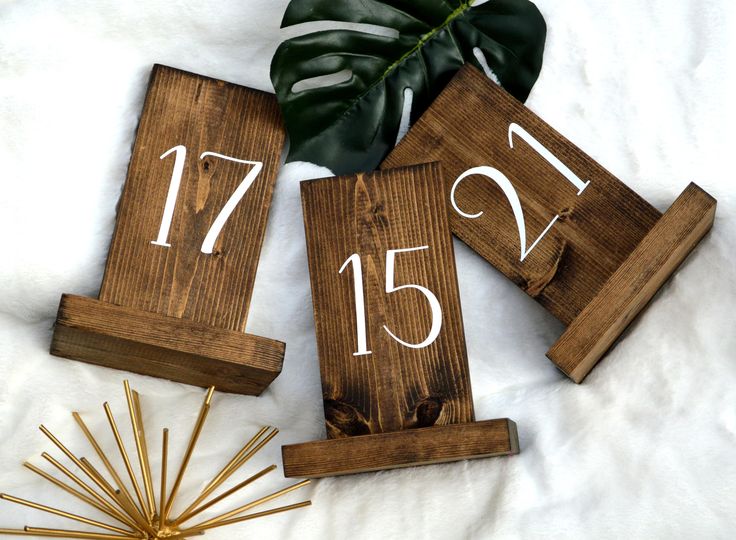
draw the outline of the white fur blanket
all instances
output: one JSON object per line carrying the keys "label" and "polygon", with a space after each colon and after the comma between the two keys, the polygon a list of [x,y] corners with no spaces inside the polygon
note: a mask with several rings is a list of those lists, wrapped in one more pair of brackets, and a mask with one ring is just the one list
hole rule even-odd
{"label": "white fur blanket", "polygon": [[[320,480],[287,502],[310,496],[314,507],[207,533],[208,538],[380,539],[477,538],[733,538],[736,522],[736,255],[736,187],[733,172],[736,78],[736,4],[731,0],[536,0],[549,25],[545,66],[527,105],[662,211],[693,180],[720,200],[715,228],[581,387],[564,378],[543,355],[562,329],[554,319],[465,246],[455,243],[477,418],[509,417],[518,422],[522,451],[518,456]],[[96,296],[151,64],[158,62],[270,91],[269,61],[280,40],[296,32],[277,29],[287,0],[220,1],[0,0],[0,441],[0,491],[61,505],[60,493],[20,465],[52,447],[36,427],[43,422],[76,451],[89,452],[69,413],[79,409],[98,432],[107,433],[101,403],[107,399],[123,421],[125,376],[141,391],[148,426],[172,428],[172,464],[181,456],[202,396],[201,389],[56,358],[48,354],[53,321],[61,292]],[[307,163],[284,166],[278,180],[247,330],[288,343],[283,373],[261,398],[218,395],[181,495],[192,495],[257,426],[270,423],[283,431],[253,465],[280,463],[280,444],[324,437],[321,397],[298,181],[325,173]],[[0,501],[0,526],[61,524],[62,520]],[[288,484],[279,471],[242,495],[246,499]],[[113,439],[105,434],[102,442],[113,451]],[[158,449],[159,433],[154,433],[151,446]]]}

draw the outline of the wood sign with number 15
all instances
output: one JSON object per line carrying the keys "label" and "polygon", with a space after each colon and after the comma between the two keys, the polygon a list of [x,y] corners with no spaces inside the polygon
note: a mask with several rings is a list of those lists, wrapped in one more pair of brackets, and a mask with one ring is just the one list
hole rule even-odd
{"label": "wood sign with number 15", "polygon": [[514,423],[507,419],[475,422],[452,240],[448,225],[447,206],[439,163],[382,172],[301,182],[301,191],[323,392],[326,427],[329,440],[283,447],[286,476],[324,476],[514,453],[519,450]]}

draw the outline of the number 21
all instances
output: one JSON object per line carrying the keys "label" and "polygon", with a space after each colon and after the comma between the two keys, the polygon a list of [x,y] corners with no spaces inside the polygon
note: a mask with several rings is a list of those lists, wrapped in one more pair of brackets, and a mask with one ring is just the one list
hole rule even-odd
{"label": "number 21", "polygon": [[[509,202],[516,221],[520,239],[520,261],[523,261],[549,231],[559,218],[559,214],[555,216],[531,246],[527,248],[526,232],[524,216],[520,201],[517,193],[507,176],[499,170],[489,166],[479,166],[467,170],[456,179],[451,190],[450,198],[453,208],[463,217],[473,219],[480,217],[483,213],[469,214],[461,210],[457,205],[455,198],[456,189],[461,181],[469,176],[477,174],[485,176],[494,181],[502,190]],[[514,148],[513,139],[514,133],[526,141],[531,147],[547,161],[578,189],[578,197],[586,188],[591,181],[584,182],[544,146],[523,128],[517,124],[513,123],[509,125],[508,135],[510,148]]]}

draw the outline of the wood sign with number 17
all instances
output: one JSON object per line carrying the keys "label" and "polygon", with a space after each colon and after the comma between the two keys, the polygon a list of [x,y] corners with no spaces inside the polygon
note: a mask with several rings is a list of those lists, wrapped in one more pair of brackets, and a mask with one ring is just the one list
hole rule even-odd
{"label": "wood sign with number 17", "polygon": [[271,95],[225,82],[158,65],[153,70],[122,197],[98,300],[69,295],[62,296],[52,346],[52,354],[202,386],[216,385],[219,390],[258,395],[280,372],[284,353],[284,343],[243,333],[246,322],[275,179],[285,136],[277,103]]}

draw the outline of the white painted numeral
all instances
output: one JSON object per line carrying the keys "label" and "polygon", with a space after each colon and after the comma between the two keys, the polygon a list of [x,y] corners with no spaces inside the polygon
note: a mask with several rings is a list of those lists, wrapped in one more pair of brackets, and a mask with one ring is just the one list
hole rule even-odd
{"label": "white painted numeral", "polygon": [[365,302],[364,297],[363,285],[362,264],[361,259],[359,254],[355,253],[348,258],[343,264],[339,271],[340,275],[351,263],[353,267],[354,292],[356,309],[356,326],[358,346],[358,350],[352,355],[358,356],[371,354],[372,351],[368,350],[367,343]]}
{"label": "white painted numeral", "polygon": [[590,181],[584,182],[544,146],[523,128],[515,123],[510,124],[508,132],[509,144],[512,149],[514,148],[513,139],[513,135],[516,134],[525,141],[539,154],[547,161],[578,189],[578,195],[582,194],[586,187],[589,185]]}
{"label": "white painted numeral", "polygon": [[175,162],[163,214],[162,220],[157,239],[151,242],[152,244],[169,247],[168,236],[173,217],[176,202],[185,164],[187,151],[186,147],[182,145],[178,145],[164,152],[160,157],[162,160],[173,152],[175,152]]}
{"label": "white painted numeral", "polygon": [[412,248],[388,250],[386,254],[386,293],[392,293],[399,290],[412,288],[417,290],[424,294],[430,304],[432,320],[431,329],[426,339],[420,343],[416,344],[411,344],[402,340],[392,333],[386,325],[383,327],[393,339],[407,347],[417,349],[423,348],[428,346],[436,340],[439,335],[442,324],[442,312],[440,304],[436,296],[428,289],[422,286],[414,284],[409,284],[394,286],[394,280],[395,258],[396,254],[429,249],[428,245]]}
{"label": "white painted numeral", "polygon": [[[397,254],[429,249],[429,245],[410,248],[387,250],[386,255],[386,275],[385,292],[389,294],[404,289],[415,289],[421,292],[426,298],[430,305],[432,321],[430,331],[426,339],[419,343],[415,344],[404,341],[394,334],[387,325],[383,326],[384,330],[396,341],[406,347],[416,349],[424,348],[430,345],[436,340],[440,333],[442,325],[442,312],[440,303],[435,294],[425,287],[415,284],[395,285],[395,267]],[[356,253],[350,256],[343,264],[339,271],[341,274],[350,263],[353,267],[354,292],[356,307],[356,325],[358,341],[358,351],[352,354],[356,356],[372,354],[367,345],[365,304],[363,286],[362,264],[360,255]]]}
{"label": "white painted numeral", "polygon": [[[520,200],[516,191],[507,176],[499,170],[489,166],[479,166],[467,170],[458,177],[452,185],[450,197],[452,206],[457,213],[466,218],[475,219],[483,215],[482,211],[474,214],[470,214],[463,211],[458,207],[455,197],[456,190],[461,181],[467,177],[478,174],[486,177],[493,181],[500,187],[510,204],[518,228],[520,240],[520,261],[523,261],[549,231],[559,218],[559,214],[555,215],[542,232],[528,249],[524,216]],[[515,123],[509,125],[508,135],[510,148],[514,149],[513,138],[515,134],[526,142],[570,182],[578,189],[578,197],[586,188],[591,181],[584,182],[543,145],[523,128]]]}
{"label": "white painted numeral", "polygon": [[[214,245],[225,224],[237,205],[244,196],[262,170],[263,163],[259,161],[252,161],[239,159],[214,152],[206,151],[201,154],[200,160],[208,156],[215,157],[230,161],[253,166],[224,205],[206,235],[201,248],[202,253],[209,254],[213,253]],[[173,152],[175,153],[175,161],[160,228],[157,239],[150,243],[165,247],[172,247],[168,242],[168,238],[186,160],[187,150],[185,146],[179,145],[166,151],[159,159],[163,159]]]}
{"label": "white painted numeral", "polygon": [[500,187],[510,203],[516,222],[519,233],[520,241],[520,261],[523,261],[526,257],[536,246],[558,219],[560,215],[556,215],[530,247],[527,249],[525,222],[522,207],[517,193],[508,178],[499,170],[488,166],[480,166],[468,170],[458,177],[451,189],[451,202],[453,207],[458,213],[464,217],[472,219],[480,217],[483,213],[482,211],[475,214],[468,214],[458,208],[455,198],[455,191],[459,183],[466,177],[477,174],[485,176],[492,180]]}
{"label": "white painted numeral", "polygon": [[262,169],[264,163],[257,161],[253,161],[243,160],[213,152],[205,152],[200,156],[200,160],[207,156],[211,156],[239,163],[253,165],[253,167],[247,174],[228,200],[214,221],[205,238],[200,251],[206,254],[211,254],[213,250],[214,244],[227,220],[252,184]]}

